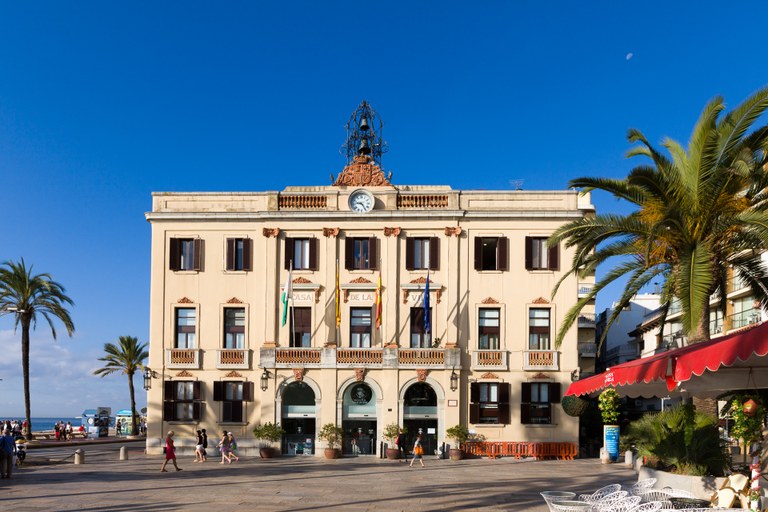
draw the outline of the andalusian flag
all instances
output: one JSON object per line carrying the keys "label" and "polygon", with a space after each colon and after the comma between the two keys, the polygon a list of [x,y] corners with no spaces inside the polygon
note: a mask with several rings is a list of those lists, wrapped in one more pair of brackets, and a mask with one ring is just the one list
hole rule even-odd
{"label": "andalusian flag", "polygon": [[287,317],[289,305],[289,300],[292,300],[292,261],[291,263],[287,282],[284,288],[282,296],[281,301],[283,305],[283,309],[281,322],[281,326],[285,326],[287,321]]}
{"label": "andalusian flag", "polygon": [[382,289],[381,272],[378,277],[378,282],[376,292],[376,328],[380,328],[382,320]]}
{"label": "andalusian flag", "polygon": [[335,289],[335,317],[337,330],[339,328],[341,320],[340,307],[340,295],[339,272],[339,262],[337,259],[336,264]]}

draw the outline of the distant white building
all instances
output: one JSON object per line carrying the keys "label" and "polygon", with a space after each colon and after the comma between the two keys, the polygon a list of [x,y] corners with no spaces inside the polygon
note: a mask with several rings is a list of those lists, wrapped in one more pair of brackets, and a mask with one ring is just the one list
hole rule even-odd
{"label": "distant white building", "polygon": [[[660,296],[656,294],[638,294],[631,300],[629,305],[621,310],[618,317],[608,330],[600,354],[600,366],[605,368],[634,359],[640,356],[640,349],[636,337],[630,334],[644,321],[649,314],[657,310],[660,304]],[[600,339],[605,331],[607,322],[617,307],[617,302],[599,314],[596,323],[596,340]]]}

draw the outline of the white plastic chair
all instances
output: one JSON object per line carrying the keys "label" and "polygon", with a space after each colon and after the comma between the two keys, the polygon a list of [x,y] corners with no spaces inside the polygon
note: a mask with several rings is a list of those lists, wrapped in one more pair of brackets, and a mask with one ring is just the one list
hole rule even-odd
{"label": "white plastic chair", "polygon": [[571,501],[575,500],[576,493],[572,492],[564,491],[555,491],[552,490],[548,491],[543,491],[540,493],[549,507],[550,511],[552,511],[551,503],[555,501]]}
{"label": "white plastic chair", "polygon": [[600,512],[624,512],[636,506],[640,503],[641,499],[639,496],[627,496],[625,491],[619,491],[600,500],[593,504],[593,510]]}
{"label": "white plastic chair", "polygon": [[550,508],[553,512],[591,512],[592,508],[592,505],[588,503],[583,501],[569,500],[564,500],[562,501],[554,501],[549,504]]}
{"label": "white plastic chair", "polygon": [[629,486],[628,490],[631,495],[639,495],[646,490],[650,490],[657,481],[657,478],[646,478],[635,483]]}
{"label": "white plastic chair", "polygon": [[621,490],[621,484],[610,484],[599,489],[593,493],[589,494],[582,494],[579,496],[579,500],[589,503],[593,503],[603,498],[608,495],[616,492]]}
{"label": "white plastic chair", "polygon": [[661,510],[664,502],[656,501],[654,502],[649,502],[640,504],[631,509],[627,512],[656,512]]}

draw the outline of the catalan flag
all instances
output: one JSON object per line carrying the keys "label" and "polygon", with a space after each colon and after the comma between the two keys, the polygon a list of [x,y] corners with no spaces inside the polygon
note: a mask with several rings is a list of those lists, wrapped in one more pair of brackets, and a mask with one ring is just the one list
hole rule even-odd
{"label": "catalan flag", "polygon": [[382,320],[382,288],[381,273],[379,273],[377,286],[376,293],[376,328],[380,328]]}

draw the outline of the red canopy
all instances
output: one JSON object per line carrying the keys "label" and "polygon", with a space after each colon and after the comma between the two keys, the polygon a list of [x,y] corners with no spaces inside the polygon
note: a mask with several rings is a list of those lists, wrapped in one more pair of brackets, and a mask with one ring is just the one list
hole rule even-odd
{"label": "red canopy", "polygon": [[617,365],[602,373],[571,383],[565,395],[594,395],[608,387],[614,387],[623,396],[663,396],[675,391],[681,392],[688,391],[700,396],[715,396],[727,390],[768,387],[768,373],[765,369],[768,362],[768,322],[706,342],[695,344]]}

